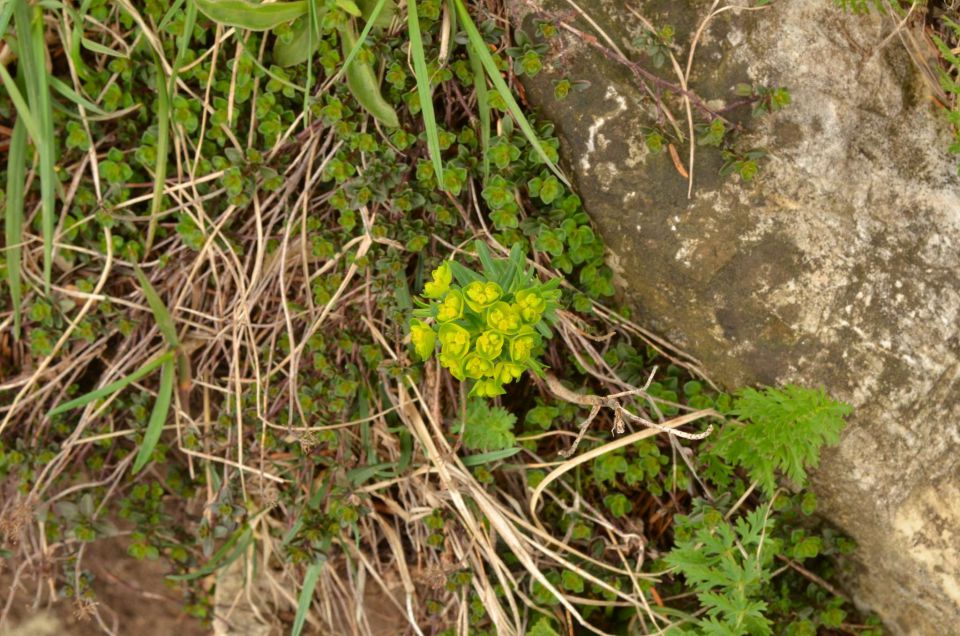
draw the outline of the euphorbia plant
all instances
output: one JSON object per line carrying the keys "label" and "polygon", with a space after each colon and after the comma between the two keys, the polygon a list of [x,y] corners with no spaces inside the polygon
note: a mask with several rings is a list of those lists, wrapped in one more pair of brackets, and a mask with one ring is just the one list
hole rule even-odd
{"label": "euphorbia plant", "polygon": [[482,268],[478,273],[454,261],[446,261],[432,272],[431,280],[424,284],[423,300],[417,299],[418,306],[410,323],[411,341],[418,356],[424,361],[436,354],[439,343],[438,361],[458,380],[472,382],[471,396],[492,397],[505,393],[504,385],[520,378],[527,369],[541,376],[545,367],[536,359],[542,353],[545,341],[553,335],[548,325],[556,320],[556,310],[561,293],[557,278],[543,284],[526,264],[521,247],[516,245],[507,259],[493,259],[484,243],[476,241],[476,249]]}

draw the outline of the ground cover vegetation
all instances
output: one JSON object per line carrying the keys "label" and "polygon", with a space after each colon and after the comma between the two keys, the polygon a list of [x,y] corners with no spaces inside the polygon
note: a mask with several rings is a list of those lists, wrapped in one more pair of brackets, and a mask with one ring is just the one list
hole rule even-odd
{"label": "ground cover vegetation", "polygon": [[[373,633],[371,592],[398,633],[880,634],[877,619],[859,616],[833,583],[854,543],[816,519],[816,496],[803,488],[823,446],[837,441],[850,410],[813,386],[720,391],[694,360],[633,322],[617,302],[602,243],[562,170],[553,128],[525,106],[518,77],[537,74],[562,19],[545,15],[535,33],[514,32],[497,1],[295,0],[263,4],[239,0],[8,2],[0,4],[5,243],[0,264],[0,553],[15,590],[36,590],[37,607],[62,598],[109,633],[114,629],[85,560],[85,548],[96,541],[123,541],[132,559],[163,560],[189,614],[208,623],[237,604],[217,596],[238,564],[257,618],[284,633]],[[688,128],[665,121],[645,141],[665,158],[692,144],[720,146],[729,154],[724,171],[747,186],[764,159],[717,112],[691,109]],[[654,25],[632,52],[632,64],[663,76],[682,47],[669,25]],[[759,118],[790,105],[786,88],[743,86],[730,99]],[[650,108],[682,111],[685,97],[664,78]],[[577,84],[560,82],[555,97],[562,100]]]}

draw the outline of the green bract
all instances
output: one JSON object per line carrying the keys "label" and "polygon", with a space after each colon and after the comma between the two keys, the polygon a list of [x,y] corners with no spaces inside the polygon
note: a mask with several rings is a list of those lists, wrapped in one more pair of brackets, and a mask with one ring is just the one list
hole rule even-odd
{"label": "green bract", "polygon": [[516,363],[507,361],[497,362],[494,372],[494,376],[495,380],[503,384],[509,383],[521,377],[526,367]]}
{"label": "green bract", "polygon": [[464,370],[466,375],[471,378],[479,379],[493,374],[494,366],[490,360],[483,357],[477,353],[470,353],[464,361]]}
{"label": "green bract", "polygon": [[453,377],[461,381],[462,381],[466,378],[463,366],[463,359],[459,357],[451,355],[447,353],[442,352],[438,355],[438,359],[442,366],[448,369]]}
{"label": "green bract", "polygon": [[439,338],[441,346],[441,350],[444,354],[460,358],[467,354],[470,346],[470,333],[464,328],[455,324],[443,324],[439,330]]}
{"label": "green bract", "polygon": [[504,338],[501,334],[493,331],[487,331],[479,336],[476,343],[476,350],[478,354],[490,360],[496,359],[500,354],[503,348]]}
{"label": "green bract", "polygon": [[497,283],[489,281],[474,281],[466,286],[463,291],[467,303],[471,310],[478,312],[496,302],[502,296],[502,289]]}
{"label": "green bract", "polygon": [[411,320],[411,340],[419,357],[423,360],[427,360],[432,354],[435,348],[436,334],[432,328],[424,322],[416,319]]}
{"label": "green bract", "polygon": [[436,316],[438,321],[444,323],[456,320],[462,317],[464,308],[464,302],[462,293],[458,290],[453,290],[446,295],[443,301],[438,307]]}
{"label": "green bract", "polygon": [[515,334],[521,328],[521,316],[516,307],[503,302],[498,302],[490,307],[487,313],[487,323],[490,328],[501,332],[505,334]]}
{"label": "green bract", "polygon": [[541,375],[543,367],[536,359],[543,349],[543,338],[550,336],[549,323],[554,321],[559,292],[556,281],[541,283],[526,265],[522,250],[517,245],[508,259],[493,259],[483,243],[477,242],[476,247],[483,272],[477,273],[453,261],[446,261],[432,272],[430,281],[424,285],[424,300],[417,301],[421,307],[413,312],[419,319],[411,320],[411,341],[418,357],[426,361],[436,349],[436,341],[440,343],[438,361],[458,380],[473,380],[471,396],[490,397],[505,394],[504,385],[519,379],[527,369]]}
{"label": "green bract", "polygon": [[472,390],[471,394],[478,397],[494,397],[505,393],[501,383],[491,379],[484,379],[477,382]]}
{"label": "green bract", "polygon": [[452,281],[452,271],[449,262],[446,262],[432,272],[432,280],[424,284],[424,295],[428,298],[442,298],[450,288]]}
{"label": "green bract", "polygon": [[546,308],[546,302],[544,298],[532,290],[521,290],[516,295],[516,305],[524,322],[528,324],[534,324],[538,322]]}
{"label": "green bract", "polygon": [[511,358],[514,362],[523,363],[529,360],[535,349],[538,344],[538,336],[534,333],[525,333],[515,337],[511,340],[509,349]]}

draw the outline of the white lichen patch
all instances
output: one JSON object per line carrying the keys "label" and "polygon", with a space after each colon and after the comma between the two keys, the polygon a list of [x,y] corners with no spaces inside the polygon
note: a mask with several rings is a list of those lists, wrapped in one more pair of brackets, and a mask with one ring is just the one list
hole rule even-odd
{"label": "white lichen patch", "polygon": [[[606,91],[604,101],[614,101],[615,107],[604,114],[594,117],[593,123],[588,128],[585,149],[580,159],[580,167],[585,173],[591,169],[591,156],[599,149],[606,147],[605,136],[600,136],[600,132],[610,120],[627,111],[627,101],[617,90],[613,85],[609,85]],[[600,140],[602,145],[598,145],[598,135]]]}

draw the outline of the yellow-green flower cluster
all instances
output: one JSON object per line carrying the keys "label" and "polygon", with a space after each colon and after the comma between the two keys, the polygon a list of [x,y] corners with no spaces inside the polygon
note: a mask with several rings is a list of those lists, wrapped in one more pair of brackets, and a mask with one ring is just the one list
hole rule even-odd
{"label": "yellow-green flower cluster", "polygon": [[536,359],[542,344],[542,338],[537,328],[548,308],[548,294],[541,292],[539,282],[515,291],[506,291],[496,282],[489,280],[475,280],[461,287],[454,283],[450,262],[446,262],[431,273],[431,280],[424,285],[424,296],[431,302],[421,305],[426,308],[415,313],[427,320],[413,319],[410,326],[411,341],[418,356],[423,360],[429,359],[439,346],[438,360],[457,380],[473,380],[472,396],[490,397],[506,393],[502,386],[519,379],[528,368],[539,372],[541,368]]}

